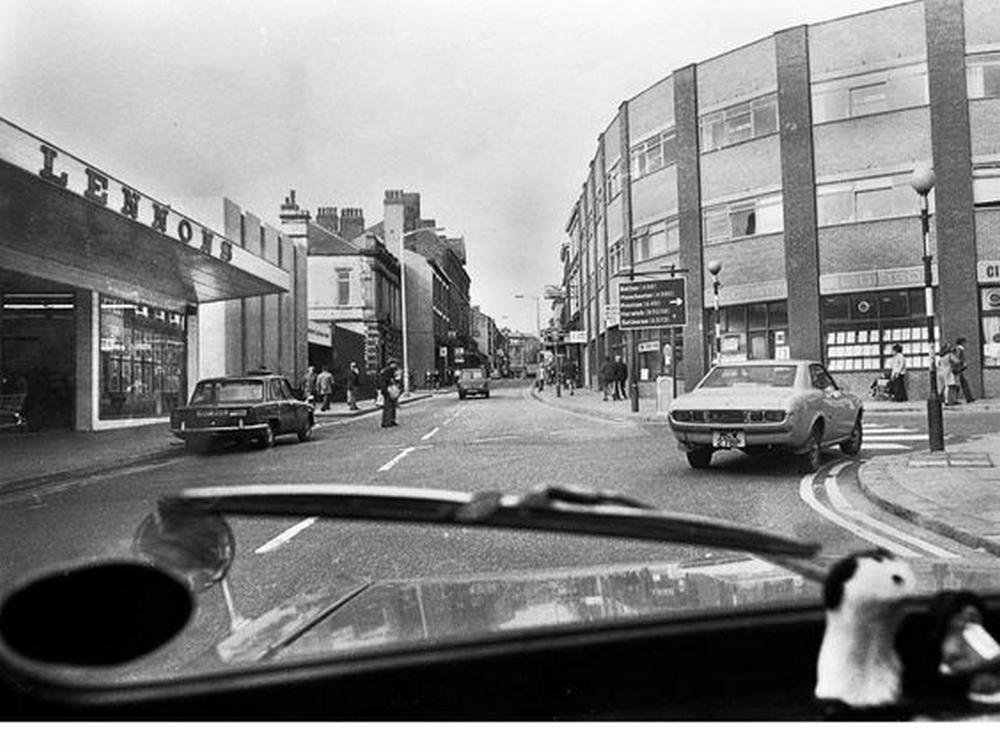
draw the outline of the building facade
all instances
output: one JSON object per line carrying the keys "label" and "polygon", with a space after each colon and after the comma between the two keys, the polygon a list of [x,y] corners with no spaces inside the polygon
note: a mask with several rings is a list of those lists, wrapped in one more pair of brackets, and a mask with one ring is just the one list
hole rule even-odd
{"label": "building facade", "polygon": [[185,401],[198,378],[266,365],[295,377],[305,367],[305,249],[228,201],[222,204],[221,221],[207,226],[10,122],[0,120],[0,382],[3,409],[19,400],[31,429],[66,428],[87,431],[167,421],[172,406]]}
{"label": "building facade", "polygon": [[[967,338],[968,378],[976,394],[1000,393],[1000,69],[1000,16],[991,0],[920,0],[812,25],[795,27],[676,71],[621,104],[598,144],[566,226],[569,242],[563,251],[568,323],[582,334],[581,358],[591,384],[604,357],[629,353],[614,313],[622,280],[685,277],[687,323],[682,327],[636,331],[636,371],[650,380],[673,369],[690,389],[714,358],[819,358],[851,391],[866,392],[875,375],[885,370],[893,345],[901,344],[908,361],[911,398],[926,397],[928,356],[920,198],[909,184],[916,165],[933,164],[937,181],[929,197],[932,218],[929,238],[938,342]],[[721,336],[715,338],[716,290]],[[716,278],[707,270],[712,262],[722,265]]]}

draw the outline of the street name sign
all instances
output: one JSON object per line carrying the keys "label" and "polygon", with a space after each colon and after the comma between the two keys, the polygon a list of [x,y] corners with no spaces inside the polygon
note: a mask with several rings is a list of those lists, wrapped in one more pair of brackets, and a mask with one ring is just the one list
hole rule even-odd
{"label": "street name sign", "polygon": [[685,279],[681,278],[668,279],[620,282],[619,294],[620,330],[629,330],[686,325],[685,290]]}

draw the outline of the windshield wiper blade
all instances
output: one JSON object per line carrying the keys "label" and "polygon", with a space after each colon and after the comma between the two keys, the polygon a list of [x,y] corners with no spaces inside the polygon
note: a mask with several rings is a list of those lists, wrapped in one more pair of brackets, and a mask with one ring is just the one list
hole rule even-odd
{"label": "windshield wiper blade", "polygon": [[190,489],[166,497],[159,502],[160,513],[202,513],[259,516],[314,516],[319,518],[442,524],[593,535],[724,548],[764,555],[781,555],[791,557],[813,557],[821,545],[730,522],[660,510],[620,494],[589,490],[562,485],[544,485],[521,495],[489,491],[472,493],[395,487],[329,484],[291,484],[287,485],[252,485]]}

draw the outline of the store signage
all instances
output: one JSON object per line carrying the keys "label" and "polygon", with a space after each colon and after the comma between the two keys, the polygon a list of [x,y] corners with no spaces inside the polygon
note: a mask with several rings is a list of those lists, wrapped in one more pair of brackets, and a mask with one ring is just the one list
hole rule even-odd
{"label": "store signage", "polygon": [[612,304],[605,304],[603,310],[605,327],[615,327],[619,325],[619,309],[618,305]]}
{"label": "store signage", "polygon": [[566,332],[566,342],[572,344],[585,344],[587,341],[587,335],[585,331],[574,330]]}
{"label": "store signage", "polygon": [[685,279],[681,278],[656,280],[622,282],[619,287],[620,328],[625,330],[686,325],[685,286]]}
{"label": "store signage", "polygon": [[637,351],[640,353],[655,352],[659,351],[659,341],[645,341],[641,342],[637,345]]}
{"label": "store signage", "polygon": [[1000,284],[1000,261],[995,260],[989,261],[980,261],[977,265],[977,278],[980,283],[985,283]]}
{"label": "store signage", "polygon": [[323,346],[331,347],[333,342],[332,331],[330,324],[314,323],[309,323],[307,333],[308,343]]}
{"label": "store signage", "polygon": [[209,256],[225,262],[231,262],[234,244],[197,222],[74,157],[33,136],[10,123],[0,119],[0,159],[33,173],[47,182],[74,193],[160,233],[173,238]]}

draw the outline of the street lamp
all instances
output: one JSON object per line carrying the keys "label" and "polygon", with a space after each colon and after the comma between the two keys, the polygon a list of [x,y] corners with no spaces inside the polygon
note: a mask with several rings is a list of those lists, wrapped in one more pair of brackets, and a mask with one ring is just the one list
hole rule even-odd
{"label": "street lamp", "polygon": [[400,275],[402,318],[403,381],[403,394],[410,394],[410,377],[408,355],[408,329],[407,322],[405,249],[403,245],[403,240],[408,237],[423,232],[435,232],[445,231],[444,227],[431,226],[433,227],[424,227],[402,233],[399,237],[398,255],[400,264]]}
{"label": "street lamp", "polygon": [[927,412],[929,443],[929,448],[931,452],[944,450],[943,420],[941,403],[937,385],[934,300],[932,282],[932,256],[930,255],[928,237],[930,229],[930,219],[928,203],[928,196],[935,183],[935,176],[932,166],[922,163],[914,169],[910,182],[911,186],[921,198],[921,219],[924,274],[926,323],[928,330],[929,354],[929,391],[927,401]]}
{"label": "street lamp", "polygon": [[713,352],[713,364],[718,364],[721,358],[721,320],[719,304],[719,296],[720,282],[718,276],[722,269],[722,263],[716,259],[708,263],[707,268],[713,279],[714,315],[714,322],[715,332]]}

